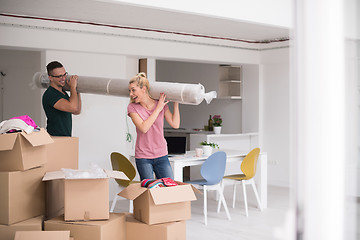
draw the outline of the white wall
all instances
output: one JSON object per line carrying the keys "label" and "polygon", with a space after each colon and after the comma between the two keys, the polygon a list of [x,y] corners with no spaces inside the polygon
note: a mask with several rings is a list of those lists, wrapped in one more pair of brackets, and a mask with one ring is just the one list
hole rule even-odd
{"label": "white wall", "polygon": [[290,101],[289,91],[290,93],[289,84],[290,80],[289,63],[289,49],[280,49],[278,50],[268,50],[262,52],[260,71],[260,143],[262,150],[268,153],[268,174],[269,184],[274,185],[289,186],[290,168],[289,161],[290,163],[290,128],[289,124],[290,110],[289,99]]}
{"label": "white wall", "polygon": [[242,105],[242,133],[248,133],[259,132],[259,65],[242,65],[242,88],[241,92],[242,100],[241,99]]}
{"label": "white wall", "polygon": [[4,92],[3,95],[4,102],[1,102],[1,95],[0,98],[0,104],[3,105],[3,117],[0,121],[9,119],[10,118],[23,115],[29,115],[34,120],[37,125],[41,126],[40,109],[33,107],[41,104],[41,98],[40,89],[32,89],[29,84],[31,83],[33,74],[40,69],[40,51],[19,51],[0,49],[0,71],[4,72],[6,75],[3,79]]}

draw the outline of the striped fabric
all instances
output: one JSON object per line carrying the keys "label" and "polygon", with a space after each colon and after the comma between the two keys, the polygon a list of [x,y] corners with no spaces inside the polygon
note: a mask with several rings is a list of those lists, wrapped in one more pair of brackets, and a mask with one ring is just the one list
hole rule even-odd
{"label": "striped fabric", "polygon": [[167,187],[179,185],[172,179],[170,178],[162,178],[160,179],[155,179],[157,180],[151,179],[145,179],[141,181],[141,186],[144,187],[151,189],[152,188]]}

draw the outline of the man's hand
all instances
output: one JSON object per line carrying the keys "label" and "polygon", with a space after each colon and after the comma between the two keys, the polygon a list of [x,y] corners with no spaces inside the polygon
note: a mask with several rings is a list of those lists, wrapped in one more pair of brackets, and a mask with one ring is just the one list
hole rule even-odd
{"label": "man's hand", "polygon": [[76,75],[71,75],[69,80],[67,80],[67,83],[70,88],[71,89],[75,89],[76,91],[78,76]]}

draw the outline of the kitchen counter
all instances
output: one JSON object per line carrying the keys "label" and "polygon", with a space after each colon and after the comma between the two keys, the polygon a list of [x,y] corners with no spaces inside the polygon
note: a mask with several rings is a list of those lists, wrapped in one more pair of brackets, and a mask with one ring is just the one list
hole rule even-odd
{"label": "kitchen counter", "polygon": [[197,130],[182,128],[177,129],[171,128],[164,128],[164,132],[169,133],[176,133],[193,134],[212,134],[215,132],[211,131]]}

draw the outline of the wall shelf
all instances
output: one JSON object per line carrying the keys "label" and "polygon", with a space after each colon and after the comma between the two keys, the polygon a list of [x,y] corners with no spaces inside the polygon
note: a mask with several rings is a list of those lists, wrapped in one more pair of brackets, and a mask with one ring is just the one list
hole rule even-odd
{"label": "wall shelf", "polygon": [[219,94],[218,98],[221,99],[241,99],[241,66],[219,66]]}

